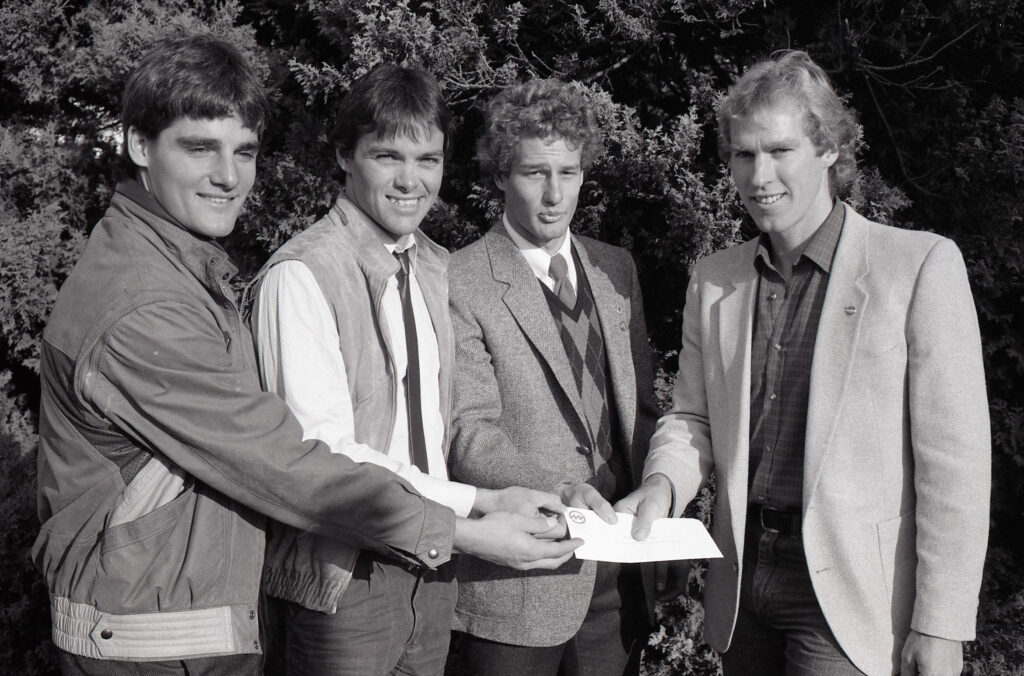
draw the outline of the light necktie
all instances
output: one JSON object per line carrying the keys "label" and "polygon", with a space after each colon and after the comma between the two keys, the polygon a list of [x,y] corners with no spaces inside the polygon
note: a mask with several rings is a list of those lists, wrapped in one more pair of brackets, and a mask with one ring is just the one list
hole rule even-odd
{"label": "light necktie", "polygon": [[406,397],[410,454],[413,464],[424,473],[428,473],[428,464],[423,420],[419,356],[417,334],[410,287],[410,262],[407,250],[393,252],[402,269],[397,275],[398,287],[401,299],[407,358],[407,369],[404,381]]}
{"label": "light necktie", "polygon": [[567,260],[560,254],[555,254],[551,259],[548,274],[555,281],[555,286],[553,290],[555,294],[567,308],[572,309],[576,306],[576,294],[571,282],[567,277],[568,269]]}

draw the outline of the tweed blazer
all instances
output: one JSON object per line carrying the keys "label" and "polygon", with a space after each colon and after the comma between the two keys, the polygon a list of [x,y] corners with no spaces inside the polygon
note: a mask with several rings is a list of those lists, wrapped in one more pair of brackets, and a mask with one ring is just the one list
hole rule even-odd
{"label": "tweed blazer", "polygon": [[[963,260],[954,243],[931,233],[902,230],[867,221],[848,207],[823,306],[811,369],[803,485],[803,542],[812,583],[825,616],[843,651],[867,675],[898,672],[900,651],[910,629],[937,637],[972,640],[989,525],[990,433],[977,318]],[[737,614],[748,487],[751,329],[757,284],[754,240],[703,259],[692,271],[684,312],[682,348],[671,411],[659,421],[644,474],[665,473],[675,486],[677,512],[685,506],[714,467],[718,478],[712,533],[725,558],[711,561],[705,592],[705,637],[716,650],[728,650]]]}
{"label": "tweed blazer", "polygon": [[[520,485],[553,492],[566,483],[602,483],[595,473],[592,439],[570,365],[540,283],[500,222],[478,241],[453,254],[450,263],[450,302],[456,346],[453,427],[449,463],[451,478],[480,487],[495,488]],[[459,592],[455,628],[486,639],[525,646],[550,646],[568,641],[580,628],[591,599],[596,572],[595,562],[573,559],[554,571],[516,571],[463,555],[457,561]],[[636,485],[656,417],[649,347],[636,268],[628,251],[574,234],[575,248],[590,285],[603,335],[618,434],[613,440],[628,462],[629,484]]]}

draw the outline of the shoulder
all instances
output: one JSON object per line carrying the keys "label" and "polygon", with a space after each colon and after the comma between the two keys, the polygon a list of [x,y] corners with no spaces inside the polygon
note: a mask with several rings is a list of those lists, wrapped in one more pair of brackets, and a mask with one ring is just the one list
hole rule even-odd
{"label": "shoulder", "polygon": [[608,263],[628,270],[634,267],[633,255],[627,248],[607,243],[589,236],[573,234],[573,240],[577,247],[584,249],[589,257],[596,263]]}
{"label": "shoulder", "polygon": [[843,251],[843,238],[855,244],[859,241],[864,241],[869,260],[873,262],[872,271],[877,272],[888,269],[894,272],[918,269],[927,263],[943,261],[963,265],[959,249],[953,240],[932,232],[907,229],[883,224],[868,220],[847,205],[847,220],[844,226],[844,234],[840,241],[840,252]]}

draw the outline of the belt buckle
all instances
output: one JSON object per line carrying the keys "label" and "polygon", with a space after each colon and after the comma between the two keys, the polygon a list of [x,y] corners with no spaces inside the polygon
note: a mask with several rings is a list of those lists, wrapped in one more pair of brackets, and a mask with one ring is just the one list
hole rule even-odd
{"label": "belt buckle", "polygon": [[758,511],[760,524],[762,529],[766,532],[776,534],[780,534],[781,532],[779,529],[772,527],[766,525],[764,520],[765,506],[759,506]]}

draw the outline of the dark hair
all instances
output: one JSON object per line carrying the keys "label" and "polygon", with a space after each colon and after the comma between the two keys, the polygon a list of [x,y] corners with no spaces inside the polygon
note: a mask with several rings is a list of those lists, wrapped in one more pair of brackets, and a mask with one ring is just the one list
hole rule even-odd
{"label": "dark hair", "polygon": [[571,149],[581,148],[581,165],[584,170],[588,169],[603,151],[603,136],[595,115],[581,85],[577,83],[566,83],[556,79],[535,79],[527,82],[508,86],[497,94],[487,106],[484,132],[477,144],[477,158],[483,174],[490,178],[509,175],[517,144],[524,138],[563,139]]}
{"label": "dark hair", "polygon": [[440,85],[431,73],[419,66],[400,66],[389,62],[377,66],[354,82],[335,113],[335,123],[330,139],[341,156],[350,158],[360,138],[372,132],[383,138],[405,135],[418,140],[421,134],[427,135],[431,126],[436,126],[444,135],[444,153],[448,152],[453,116],[445,100]]}
{"label": "dark hair", "polygon": [[804,130],[819,154],[834,149],[839,156],[829,170],[830,189],[834,193],[847,186],[854,178],[856,171],[856,151],[861,141],[860,132],[854,112],[848,108],[836,93],[826,73],[805,52],[796,50],[782,50],[749,68],[730,89],[718,110],[718,150],[722,160],[728,162],[731,148],[730,123],[733,118],[748,115],[771,106],[790,103],[805,111]]}
{"label": "dark hair", "polygon": [[248,62],[234,46],[224,40],[208,35],[191,35],[161,40],[144,55],[129,78],[124,94],[121,120],[124,134],[124,158],[130,168],[134,166],[127,154],[127,136],[129,127],[134,127],[146,138],[155,138],[179,118],[212,119],[237,115],[244,125],[261,137],[269,114],[269,105],[261,82]]}

